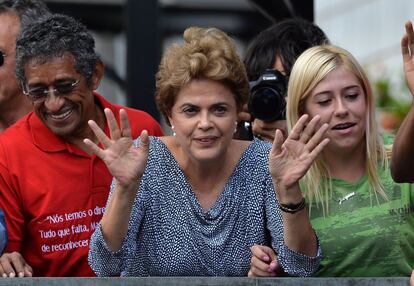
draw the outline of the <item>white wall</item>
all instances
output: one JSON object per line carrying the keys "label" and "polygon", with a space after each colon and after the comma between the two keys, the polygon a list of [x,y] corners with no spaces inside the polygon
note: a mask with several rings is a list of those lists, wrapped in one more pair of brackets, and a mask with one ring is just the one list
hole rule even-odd
{"label": "white wall", "polygon": [[383,76],[390,77],[395,89],[395,96],[408,96],[406,91],[401,91],[404,87],[403,77],[402,58],[400,52],[400,40],[405,30],[404,23],[408,20],[414,20],[414,0],[314,0],[315,6],[315,22],[323,29],[330,39],[332,43],[342,47],[350,51],[365,68],[373,80]]}

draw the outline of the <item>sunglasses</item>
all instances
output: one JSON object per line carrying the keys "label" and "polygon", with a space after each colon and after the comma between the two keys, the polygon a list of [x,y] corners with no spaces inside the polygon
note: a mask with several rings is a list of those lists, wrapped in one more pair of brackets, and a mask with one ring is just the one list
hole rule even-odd
{"label": "sunglasses", "polygon": [[23,93],[29,97],[32,101],[37,102],[42,102],[46,100],[49,94],[53,91],[54,95],[57,96],[67,96],[73,91],[80,81],[78,78],[77,80],[73,80],[68,82],[64,82],[55,84],[51,89],[48,87],[38,87],[30,88],[26,85],[23,85]]}

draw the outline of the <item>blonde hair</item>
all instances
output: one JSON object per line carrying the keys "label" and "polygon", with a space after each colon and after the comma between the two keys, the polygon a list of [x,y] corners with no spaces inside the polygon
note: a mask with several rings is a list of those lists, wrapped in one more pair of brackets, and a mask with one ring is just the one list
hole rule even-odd
{"label": "blonde hair", "polygon": [[248,101],[249,89],[248,81],[244,66],[237,52],[233,41],[222,31],[216,28],[206,28],[190,27],[185,30],[183,37],[185,42],[181,44],[173,44],[165,53],[161,61],[158,72],[156,76],[156,103],[158,108],[168,121],[176,96],[181,89],[195,79],[208,79],[220,82],[228,87],[234,94],[238,111],[242,111],[242,106]]}
{"label": "blonde hair", "polygon": [[[380,137],[376,122],[374,100],[371,87],[368,79],[362,68],[353,56],[347,51],[341,48],[330,45],[313,47],[307,50],[299,57],[295,63],[291,73],[288,86],[287,113],[287,124],[290,131],[301,115],[305,114],[304,105],[306,99],[320,82],[332,71],[340,67],[344,67],[353,73],[359,81],[363,89],[366,99],[367,105],[365,142],[366,154],[366,171],[370,187],[370,191],[373,192],[378,200],[377,193],[387,199],[384,189],[379,177],[378,168],[387,168],[388,162],[385,148]],[[332,185],[328,167],[319,156],[315,161],[301,182],[310,204],[314,201],[322,206],[324,215],[329,212],[329,200],[331,196],[331,187]]]}

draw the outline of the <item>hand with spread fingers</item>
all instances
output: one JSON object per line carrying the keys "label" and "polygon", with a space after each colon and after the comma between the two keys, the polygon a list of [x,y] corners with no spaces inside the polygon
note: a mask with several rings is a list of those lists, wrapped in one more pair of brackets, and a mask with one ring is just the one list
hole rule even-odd
{"label": "hand with spread fingers", "polygon": [[94,153],[103,160],[116,181],[115,189],[111,199],[101,221],[102,232],[106,239],[108,247],[113,251],[118,251],[127,232],[132,205],[136,195],[140,181],[145,170],[148,158],[149,148],[149,140],[148,133],[144,130],[141,134],[141,139],[139,147],[134,146],[127,114],[122,108],[120,111],[120,126],[118,126],[114,115],[110,109],[104,109],[108,124],[110,133],[110,139],[94,121],[89,121],[88,124],[103,147],[101,148],[89,139],[85,139],[84,142],[90,149]]}
{"label": "hand with spread fingers", "polygon": [[254,244],[251,248],[250,247],[252,254],[250,271],[248,273],[248,277],[273,277],[280,276],[283,272],[277,260],[277,256],[274,250],[267,246]]}
{"label": "hand with spread fingers", "polygon": [[407,83],[412,95],[414,96],[414,34],[413,25],[411,21],[407,21],[405,25],[406,32],[401,41],[401,49],[403,60],[405,75]]}
{"label": "hand with spread fingers", "polygon": [[281,130],[276,130],[275,139],[271,150],[269,154],[269,171],[271,175],[284,222],[284,238],[287,246],[291,249],[312,256],[316,255],[317,247],[317,243],[316,238],[309,220],[308,213],[304,211],[305,202],[299,185],[299,181],[306,173],[316,158],[328,143],[329,139],[323,137],[328,128],[328,124],[319,125],[320,117],[318,114],[309,121],[309,116],[306,114],[301,116],[297,122],[293,127],[287,139],[283,143],[283,136]]}
{"label": "hand with spread fingers", "polygon": [[[411,142],[414,135],[414,108],[412,104],[411,107],[400,126],[397,132],[393,146],[390,168],[392,176],[395,181],[401,183],[414,183],[414,174],[412,171],[413,166],[414,150],[413,145]],[[405,24],[405,33],[401,40],[401,54],[402,52],[404,71],[407,84],[412,96],[414,97],[414,31],[412,21],[407,21]]]}
{"label": "hand with spread fingers", "polygon": [[6,278],[19,277],[33,277],[33,270],[31,266],[27,264],[25,260],[20,253],[16,252],[10,253],[4,253],[0,258],[0,277]]}
{"label": "hand with spread fingers", "polygon": [[89,139],[85,139],[84,142],[90,149],[94,153],[105,162],[110,172],[117,181],[120,186],[128,189],[133,187],[135,190],[142,175],[143,175],[148,157],[149,143],[148,133],[144,130],[141,134],[141,141],[139,147],[134,147],[131,135],[131,130],[125,110],[120,110],[120,127],[119,127],[113,114],[110,109],[105,109],[105,113],[110,131],[110,139],[93,120],[87,122],[97,138],[104,148],[101,148]]}
{"label": "hand with spread fingers", "polygon": [[269,170],[272,177],[278,187],[276,189],[278,193],[279,200],[283,200],[286,194],[281,194],[281,190],[290,188],[299,182],[299,181],[306,173],[318,155],[330,140],[322,138],[328,128],[328,124],[324,124],[319,128],[320,117],[316,116],[309,121],[307,115],[303,115],[294,126],[287,139],[283,142],[283,137],[280,130],[276,130],[275,139],[269,157]]}

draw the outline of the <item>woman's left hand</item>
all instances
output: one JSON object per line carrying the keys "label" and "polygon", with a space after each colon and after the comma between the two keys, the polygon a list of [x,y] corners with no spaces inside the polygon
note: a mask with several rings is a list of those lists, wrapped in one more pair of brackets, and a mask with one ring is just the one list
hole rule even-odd
{"label": "woman's left hand", "polygon": [[271,151],[269,155],[269,170],[273,180],[277,183],[278,188],[282,186],[282,189],[288,189],[298,183],[300,179],[304,176],[318,155],[328,143],[329,139],[323,137],[328,128],[326,123],[319,127],[320,116],[318,115],[312,118],[312,120],[308,121],[308,115],[302,115],[295,125],[285,141],[283,143],[283,137],[280,130],[276,130],[275,137]]}

